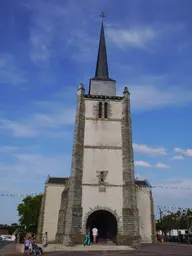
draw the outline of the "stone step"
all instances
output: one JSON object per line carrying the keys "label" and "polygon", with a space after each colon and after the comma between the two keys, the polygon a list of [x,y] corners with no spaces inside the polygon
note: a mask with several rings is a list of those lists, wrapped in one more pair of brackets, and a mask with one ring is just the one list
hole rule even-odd
{"label": "stone step", "polygon": [[110,251],[127,250],[135,250],[132,247],[128,246],[119,246],[113,245],[107,244],[109,245],[95,244],[97,245],[92,244],[89,246],[77,245],[72,247],[68,247],[61,244],[48,244],[48,245],[45,249],[44,247],[44,252],[63,251]]}

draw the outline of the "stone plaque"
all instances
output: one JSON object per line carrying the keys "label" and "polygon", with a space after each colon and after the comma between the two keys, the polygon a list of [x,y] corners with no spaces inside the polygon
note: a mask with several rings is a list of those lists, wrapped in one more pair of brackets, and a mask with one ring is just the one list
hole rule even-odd
{"label": "stone plaque", "polygon": [[99,186],[99,192],[106,192],[106,187],[104,186]]}

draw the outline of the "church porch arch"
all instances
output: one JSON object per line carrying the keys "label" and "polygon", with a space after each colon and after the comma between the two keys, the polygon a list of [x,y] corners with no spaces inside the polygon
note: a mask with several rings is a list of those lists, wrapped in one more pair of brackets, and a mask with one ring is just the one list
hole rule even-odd
{"label": "church porch arch", "polygon": [[[83,225],[83,232],[86,232],[87,229],[92,230],[93,226],[97,228],[99,233],[98,239],[101,241],[111,241],[116,242],[116,238],[119,233],[120,233],[121,229],[121,218],[117,215],[116,211],[106,207],[100,207],[98,206],[94,208],[90,208],[90,211],[85,215]],[[91,237],[92,239],[92,235],[91,233]]]}

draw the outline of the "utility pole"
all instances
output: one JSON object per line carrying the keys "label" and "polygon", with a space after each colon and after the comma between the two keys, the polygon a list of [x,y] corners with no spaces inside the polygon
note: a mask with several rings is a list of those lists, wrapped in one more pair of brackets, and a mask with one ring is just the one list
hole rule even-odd
{"label": "utility pole", "polygon": [[160,221],[162,219],[163,215],[163,211],[161,207],[160,206],[158,207],[159,211]]}
{"label": "utility pole", "polygon": [[192,227],[192,216],[188,216],[187,219],[187,227],[188,235],[187,233],[188,239],[188,244],[190,244],[190,235]]}

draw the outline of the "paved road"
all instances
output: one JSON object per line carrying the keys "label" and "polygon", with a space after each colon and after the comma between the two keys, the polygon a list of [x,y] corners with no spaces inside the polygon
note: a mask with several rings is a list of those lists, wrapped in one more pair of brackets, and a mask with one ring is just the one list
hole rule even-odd
{"label": "paved road", "polygon": [[0,250],[5,249],[3,248],[7,248],[5,247],[11,243],[13,242],[5,241],[0,241]]}
{"label": "paved road", "polygon": [[[51,256],[119,256],[150,256],[187,256],[192,255],[192,246],[190,245],[168,244],[148,244],[142,246],[140,249],[133,251],[84,251],[75,252],[71,251],[65,252],[53,252],[45,253],[42,255]],[[3,255],[16,256],[16,255],[20,256],[22,254],[14,254],[17,252],[13,250],[13,248],[8,251],[8,247],[7,249],[0,251],[0,256],[3,254]],[[13,247],[16,246],[13,244],[9,246]],[[5,247],[7,244],[4,243]]]}
{"label": "paved road", "polygon": [[143,245],[140,249],[133,251],[93,251],[79,252],[54,252],[46,253],[43,255],[52,256],[116,256],[120,255],[129,256],[133,255],[134,256],[187,256],[192,255],[192,246],[175,244],[149,244],[147,245]]}

